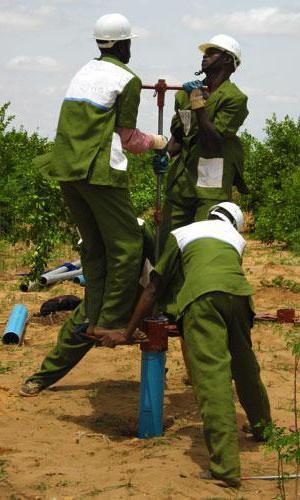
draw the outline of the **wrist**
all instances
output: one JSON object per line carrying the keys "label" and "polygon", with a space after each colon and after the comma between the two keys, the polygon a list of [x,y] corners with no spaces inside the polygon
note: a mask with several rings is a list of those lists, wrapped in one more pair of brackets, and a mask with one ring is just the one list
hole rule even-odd
{"label": "wrist", "polygon": [[191,109],[193,110],[200,109],[205,107],[205,99],[201,90],[199,89],[193,89],[190,95],[190,101]]}
{"label": "wrist", "polygon": [[152,149],[162,150],[163,149],[167,146],[168,140],[167,138],[162,135],[154,135],[153,133],[152,137],[153,141],[152,145]]}
{"label": "wrist", "polygon": [[206,102],[203,96],[198,96],[200,97],[196,97],[190,100],[191,105],[191,109],[193,110],[202,109],[205,107],[205,102]]}
{"label": "wrist", "polygon": [[122,334],[124,334],[124,336],[126,340],[126,341],[130,342],[130,341],[132,338],[134,331],[130,330],[122,330]]}

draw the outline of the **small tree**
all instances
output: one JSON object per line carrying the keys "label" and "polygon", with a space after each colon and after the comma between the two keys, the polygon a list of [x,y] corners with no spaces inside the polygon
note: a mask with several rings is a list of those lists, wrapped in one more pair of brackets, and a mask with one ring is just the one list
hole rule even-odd
{"label": "small tree", "polygon": [[266,242],[277,240],[287,243],[294,250],[300,250],[299,238],[300,234],[300,119],[296,122],[287,116],[280,123],[274,114],[266,123],[266,138],[262,143],[249,134],[244,132],[241,138],[244,146],[245,156],[245,178],[251,193],[241,202],[254,213],[255,220],[255,228],[257,237]]}

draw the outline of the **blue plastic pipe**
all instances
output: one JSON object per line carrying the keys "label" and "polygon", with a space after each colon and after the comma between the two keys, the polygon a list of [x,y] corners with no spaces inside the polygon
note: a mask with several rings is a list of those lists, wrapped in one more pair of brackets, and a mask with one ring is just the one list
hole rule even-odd
{"label": "blue plastic pipe", "polygon": [[5,328],[2,339],[3,343],[8,344],[19,344],[22,342],[22,338],[24,333],[26,320],[28,315],[27,308],[22,304],[16,304],[12,310]]}
{"label": "blue plastic pipe", "polygon": [[77,276],[73,279],[74,284],[75,283],[80,284],[80,286],[85,286],[86,284],[86,280],[83,274],[81,274]]}
{"label": "blue plastic pipe", "polygon": [[165,368],[166,352],[142,352],[141,386],[140,406],[138,428],[138,438],[148,438],[160,436],[163,434],[163,405],[165,378]]}

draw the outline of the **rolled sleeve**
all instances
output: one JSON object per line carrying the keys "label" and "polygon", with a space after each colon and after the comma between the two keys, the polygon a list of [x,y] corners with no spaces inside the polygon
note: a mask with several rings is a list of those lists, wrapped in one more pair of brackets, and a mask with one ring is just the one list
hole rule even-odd
{"label": "rolled sleeve", "polygon": [[116,131],[120,135],[123,148],[135,154],[139,154],[145,152],[154,147],[154,139],[152,135],[143,133],[138,129],[117,128]]}

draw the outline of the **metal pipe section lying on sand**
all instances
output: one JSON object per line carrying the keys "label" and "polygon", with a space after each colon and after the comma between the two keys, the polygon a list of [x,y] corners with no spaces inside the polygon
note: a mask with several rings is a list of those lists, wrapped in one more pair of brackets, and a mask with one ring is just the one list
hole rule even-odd
{"label": "metal pipe section lying on sand", "polygon": [[37,291],[40,289],[40,283],[36,282],[30,282],[28,283],[21,283],[19,287],[20,291],[24,292]]}
{"label": "metal pipe section lying on sand", "polygon": [[24,334],[26,321],[28,313],[27,308],[22,304],[16,304],[12,310],[5,328],[3,335],[2,340],[4,344],[21,344]]}
{"label": "metal pipe section lying on sand", "polygon": [[57,273],[49,275],[47,274],[41,276],[40,280],[40,284],[44,286],[45,286],[56,283],[56,282],[68,280],[72,280],[77,276],[82,274],[82,268],[71,271],[58,273]]}
{"label": "metal pipe section lying on sand", "polygon": [[52,276],[58,274],[65,272],[67,272],[77,270],[80,268],[81,268],[81,264],[80,260],[78,260],[76,261],[71,263],[67,262],[57,267],[52,270],[46,272],[41,275],[41,278],[45,276],[46,277]]}
{"label": "metal pipe section lying on sand", "polygon": [[274,475],[258,476],[246,476],[240,478],[243,480],[278,480],[282,477],[284,480],[288,480],[300,478],[300,475],[294,474],[284,474],[283,477],[278,475]]}

